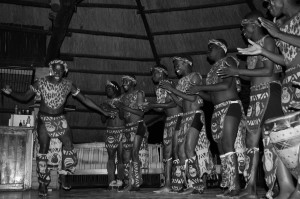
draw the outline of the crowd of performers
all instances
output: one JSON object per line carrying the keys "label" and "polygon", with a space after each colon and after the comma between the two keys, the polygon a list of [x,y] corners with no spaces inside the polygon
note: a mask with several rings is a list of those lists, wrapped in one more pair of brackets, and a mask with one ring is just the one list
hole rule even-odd
{"label": "crowd of performers", "polygon": [[[270,131],[264,131],[264,123],[271,118],[284,118],[300,107],[299,83],[300,79],[300,6],[297,0],[267,0],[270,13],[274,18],[274,22],[267,20],[259,11],[254,11],[246,15],[241,22],[242,34],[249,42],[249,47],[244,49],[238,48],[239,53],[247,55],[246,66],[242,66],[235,57],[227,55],[227,42],[223,39],[212,39],[208,41],[208,59],[212,67],[204,80],[198,72],[194,72],[197,66],[193,66],[193,60],[188,56],[177,56],[172,59],[175,71],[180,78],[176,85],[168,77],[169,73],[166,67],[162,65],[154,66],[151,71],[157,98],[156,102],[146,101],[144,91],[136,89],[137,81],[133,75],[126,75],[121,78],[124,94],[116,81],[107,81],[106,88],[107,100],[99,106],[85,96],[81,94],[79,89],[69,80],[64,77],[68,69],[66,63],[60,60],[54,60],[49,63],[51,75],[38,79],[23,96],[12,91],[9,86],[1,90],[8,95],[18,100],[27,101],[36,94],[41,95],[41,103],[37,123],[38,138],[40,146],[39,152],[36,159],[39,184],[39,195],[47,196],[47,187],[50,182],[50,172],[47,166],[47,154],[50,138],[59,138],[63,145],[62,156],[62,168],[60,172],[60,180],[64,189],[70,188],[64,180],[67,174],[73,173],[78,160],[70,136],[70,130],[63,112],[66,99],[70,93],[87,106],[101,113],[103,122],[107,124],[106,145],[109,157],[107,165],[109,186],[123,186],[123,191],[138,191],[142,183],[141,170],[141,163],[139,159],[139,151],[147,146],[148,131],[144,121],[144,113],[150,110],[163,111],[166,115],[163,143],[165,186],[155,192],[159,193],[172,192],[183,194],[195,194],[204,192],[205,185],[202,177],[212,169],[209,147],[210,143],[207,138],[203,108],[203,99],[213,103],[214,109],[210,126],[213,139],[217,143],[221,162],[221,174],[222,178],[221,187],[228,189],[216,196],[218,197],[258,199],[256,187],[259,158],[259,140],[263,139],[264,149],[263,163],[265,174],[265,181],[269,189],[266,196],[272,199],[274,183],[278,183],[279,189],[276,198],[281,199],[291,199],[300,198],[300,163],[297,155],[290,161],[279,156],[279,149],[283,151],[283,156],[290,156],[288,148],[291,144],[299,145],[299,139],[282,143],[279,147],[274,144],[270,138]],[[241,88],[240,78],[251,81],[249,109],[244,112],[242,104],[238,94]],[[239,173],[243,173],[246,183],[246,187],[240,187]],[[118,175],[115,180],[115,171],[117,167]],[[293,177],[298,180],[295,187]],[[114,162],[117,154],[117,166]],[[297,165],[291,169],[292,164]]]}

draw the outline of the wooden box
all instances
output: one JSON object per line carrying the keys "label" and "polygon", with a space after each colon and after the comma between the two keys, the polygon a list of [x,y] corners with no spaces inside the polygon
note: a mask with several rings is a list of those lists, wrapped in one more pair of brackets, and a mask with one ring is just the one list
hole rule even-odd
{"label": "wooden box", "polygon": [[33,146],[33,141],[32,128],[8,127],[0,126],[0,190],[25,190],[31,188],[32,160]]}

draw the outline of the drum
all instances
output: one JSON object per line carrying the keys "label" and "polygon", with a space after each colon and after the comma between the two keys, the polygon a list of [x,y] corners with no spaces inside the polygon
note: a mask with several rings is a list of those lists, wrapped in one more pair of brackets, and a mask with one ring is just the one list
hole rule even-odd
{"label": "drum", "polygon": [[[299,170],[300,165],[298,164],[299,158],[300,132],[300,112],[294,112],[296,113],[291,113],[284,116],[269,119],[265,122],[264,127],[264,136],[270,138],[270,142],[281,160],[294,177],[297,179],[300,173]],[[272,160],[271,153],[269,158],[269,154],[265,152],[265,160]],[[270,162],[269,166],[272,167]],[[269,167],[267,163],[266,166]]]}

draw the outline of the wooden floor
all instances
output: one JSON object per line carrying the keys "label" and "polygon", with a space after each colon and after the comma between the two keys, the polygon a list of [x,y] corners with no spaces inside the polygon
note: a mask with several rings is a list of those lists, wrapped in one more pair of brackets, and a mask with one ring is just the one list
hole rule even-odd
{"label": "wooden floor", "polygon": [[[220,189],[210,189],[206,190],[204,194],[200,195],[190,195],[186,196],[178,194],[159,194],[153,193],[154,188],[143,188],[138,192],[122,193],[124,192],[108,191],[103,188],[94,188],[92,189],[73,189],[67,192],[66,191],[58,190],[50,191],[47,198],[52,199],[61,199],[65,198],[80,199],[92,199],[96,198],[107,199],[148,199],[169,199],[174,198],[181,199],[185,198],[194,199],[216,199],[215,195],[221,193]],[[31,190],[29,191],[0,192],[0,199],[39,199],[37,190]],[[265,191],[261,189],[258,191],[260,197],[264,195]]]}

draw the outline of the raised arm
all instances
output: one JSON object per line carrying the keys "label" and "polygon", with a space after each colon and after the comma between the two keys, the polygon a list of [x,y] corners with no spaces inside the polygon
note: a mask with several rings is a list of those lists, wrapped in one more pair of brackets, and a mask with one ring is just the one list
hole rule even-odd
{"label": "raised arm", "polygon": [[271,21],[264,18],[259,18],[260,21],[262,26],[274,37],[279,39],[285,42],[294,45],[292,46],[300,47],[300,38],[299,36],[286,33],[283,32],[279,30],[276,24]]}
{"label": "raised arm", "polygon": [[81,102],[88,107],[97,111],[103,114],[103,115],[113,117],[114,115],[114,113],[111,113],[106,111],[102,108],[98,106],[89,98],[82,94],[78,88],[73,84],[72,83],[71,92],[74,97],[75,97]]}
{"label": "raised arm", "polygon": [[35,97],[36,86],[37,88],[37,82],[35,82],[33,86],[32,84],[29,89],[24,93],[17,93],[12,90],[9,85],[6,85],[6,87],[1,89],[3,93],[4,93],[12,98],[22,102],[26,102],[30,100],[34,95]]}
{"label": "raised arm", "polygon": [[283,55],[277,54],[268,50],[264,48],[252,41],[253,40],[248,39],[248,41],[251,45],[250,47],[246,48],[237,48],[238,52],[244,55],[262,55],[268,58],[272,61],[280,65],[285,66],[284,58]]}
{"label": "raised arm", "polygon": [[[133,109],[127,106],[126,106],[122,103],[118,103],[117,107],[120,109],[122,109],[124,111],[129,112],[136,115],[143,117],[144,116],[144,112],[139,109]],[[138,107],[143,105],[143,104],[145,101],[145,97],[143,92],[142,91],[138,91],[137,96],[137,103]]]}
{"label": "raised arm", "polygon": [[[177,88],[173,88],[169,83],[165,82],[161,82],[160,85],[163,88],[170,91],[171,92],[177,96],[180,97],[185,100],[193,102],[197,99],[197,96],[193,95],[189,95],[176,89]],[[190,80],[192,84],[198,86],[196,85],[201,85],[202,81],[198,75],[194,75],[191,79],[192,80]]]}
{"label": "raised arm", "polygon": [[[240,69],[231,67],[225,68],[218,70],[218,75],[223,77],[224,78],[231,76],[239,76],[258,77],[269,77],[273,75],[274,64],[271,60],[264,57],[263,60],[263,67],[259,68],[251,69]],[[267,37],[265,40],[264,44],[264,48],[269,51],[271,52],[275,52],[276,47],[275,42],[271,37]]]}

